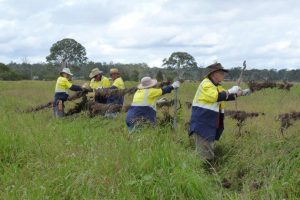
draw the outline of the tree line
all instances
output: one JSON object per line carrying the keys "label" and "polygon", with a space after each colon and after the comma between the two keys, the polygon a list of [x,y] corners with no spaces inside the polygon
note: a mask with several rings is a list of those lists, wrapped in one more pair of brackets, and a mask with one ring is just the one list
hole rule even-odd
{"label": "tree line", "polygon": [[[65,38],[53,44],[50,49],[50,53],[46,58],[47,63],[42,63],[30,64],[26,62],[20,63],[16,63],[12,62],[6,65],[0,62],[0,80],[55,80],[63,67],[70,67],[75,76],[74,79],[80,79],[89,80],[88,76],[91,70],[96,67],[103,71],[108,77],[110,68],[118,68],[123,79],[127,81],[138,81],[144,76],[150,76],[157,79],[160,81],[172,80],[179,77],[188,80],[200,80],[206,75],[206,70],[204,66],[199,66],[193,57],[193,56],[185,52],[173,52],[169,58],[164,58],[162,61],[163,63],[161,67],[156,67],[150,68],[146,63],[136,63],[130,64],[98,62],[88,61],[85,48],[79,43],[73,39]],[[278,70],[274,69],[252,69],[245,71],[243,78],[246,81],[252,80],[259,81],[300,81],[300,69],[289,70],[285,69]],[[241,71],[241,67],[231,68],[228,74],[226,74],[225,79],[230,81],[234,81],[238,79]]]}
{"label": "tree line", "polygon": [[[109,76],[109,68],[117,68],[119,69],[124,80],[129,81],[138,81],[144,76],[150,76],[159,80],[159,81],[168,80],[172,80],[177,77],[176,69],[165,67],[167,68],[161,68],[155,67],[151,68],[145,63],[130,64],[97,62],[90,62],[76,66],[69,66],[74,74],[74,79],[78,79],[89,80],[88,76],[91,70],[97,67],[104,72],[105,75]],[[0,80],[55,80],[57,77],[61,68],[53,64],[47,63],[27,64],[29,63],[16,63],[12,62],[6,65],[0,62]],[[243,80],[247,81],[251,80],[260,81],[268,80],[273,81],[284,81],[282,80],[298,82],[300,81],[300,69],[291,70],[283,69],[279,70],[273,69],[251,69],[244,72]],[[183,78],[187,80],[201,80],[205,75],[206,71],[204,67],[197,67],[199,66],[190,68],[184,70]],[[225,80],[234,81],[238,79],[241,71],[241,67],[236,67],[231,69],[225,77]]]}

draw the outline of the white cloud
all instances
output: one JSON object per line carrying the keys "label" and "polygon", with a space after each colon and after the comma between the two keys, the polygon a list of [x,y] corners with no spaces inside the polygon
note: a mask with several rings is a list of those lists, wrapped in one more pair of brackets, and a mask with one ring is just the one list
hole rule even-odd
{"label": "white cloud", "polygon": [[0,11],[2,15],[0,22],[0,62],[20,61],[20,59],[26,57],[32,62],[43,62],[49,53],[50,46],[57,41],[67,37],[73,38],[85,46],[90,60],[99,61],[109,61],[129,63],[145,62],[152,66],[160,66],[162,59],[169,56],[174,51],[185,51],[193,55],[200,65],[207,65],[217,60],[221,62],[227,67],[239,66],[245,58],[252,67],[288,67],[293,68],[300,67],[300,41],[299,2],[295,0],[238,1],[234,0],[223,1],[215,0],[210,1],[198,0],[175,1],[164,0],[142,1],[134,0],[123,1],[109,0],[48,0],[42,1],[0,0]]}

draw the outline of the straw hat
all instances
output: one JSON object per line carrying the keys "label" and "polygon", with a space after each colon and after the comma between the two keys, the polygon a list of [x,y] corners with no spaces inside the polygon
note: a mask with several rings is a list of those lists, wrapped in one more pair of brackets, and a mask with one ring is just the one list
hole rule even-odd
{"label": "straw hat", "polygon": [[95,69],[92,69],[91,73],[89,74],[89,78],[92,78],[98,75],[99,74],[103,74],[103,71],[101,71],[97,68],[93,68]]}
{"label": "straw hat", "polygon": [[60,72],[60,76],[62,73],[65,73],[71,76],[73,76],[73,75],[70,70],[69,68],[62,68],[64,69]]}
{"label": "straw hat", "polygon": [[219,63],[215,63],[206,67],[207,72],[205,76],[206,77],[207,77],[213,73],[217,71],[222,71],[227,73],[228,71],[228,70],[223,68],[223,66]]}
{"label": "straw hat", "polygon": [[119,74],[119,72],[117,68],[111,68],[110,70],[110,74]]}
{"label": "straw hat", "polygon": [[144,77],[141,79],[141,83],[136,87],[139,89],[145,89],[150,88],[156,85],[157,84],[157,80],[156,79],[152,79],[149,77]]}

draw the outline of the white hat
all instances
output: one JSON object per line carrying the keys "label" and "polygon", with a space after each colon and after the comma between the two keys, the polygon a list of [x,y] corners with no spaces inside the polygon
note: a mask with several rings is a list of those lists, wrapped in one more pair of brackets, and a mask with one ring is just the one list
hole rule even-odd
{"label": "white hat", "polygon": [[70,70],[69,68],[63,68],[63,69],[60,73],[60,74],[65,73],[71,75],[69,76],[73,76],[73,75]]}
{"label": "white hat", "polygon": [[97,68],[93,68],[95,69],[92,69],[91,73],[89,74],[89,78],[92,78],[99,74],[103,74],[103,71],[101,71]]}
{"label": "white hat", "polygon": [[141,83],[136,87],[139,89],[145,89],[150,88],[156,85],[157,84],[157,80],[155,79],[151,79],[151,77],[144,77],[141,79]]}

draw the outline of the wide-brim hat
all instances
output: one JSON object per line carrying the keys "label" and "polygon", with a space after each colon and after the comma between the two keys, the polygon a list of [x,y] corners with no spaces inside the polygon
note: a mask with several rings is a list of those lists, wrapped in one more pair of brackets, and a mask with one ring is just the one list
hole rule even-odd
{"label": "wide-brim hat", "polygon": [[73,76],[73,75],[70,70],[69,68],[63,68],[61,72],[60,71],[60,75],[63,73],[65,73],[71,76]]}
{"label": "wide-brim hat", "polygon": [[111,68],[110,70],[110,74],[119,74],[119,72],[117,68]]}
{"label": "wide-brim hat", "polygon": [[213,73],[217,71],[222,71],[227,73],[229,70],[223,68],[223,66],[219,63],[215,63],[206,67],[206,73],[205,77],[207,77]]}
{"label": "wide-brim hat", "polygon": [[92,78],[100,74],[102,74],[104,73],[97,68],[95,68],[93,69],[92,70],[89,75],[89,78]]}
{"label": "wide-brim hat", "polygon": [[153,87],[157,85],[157,80],[155,79],[151,79],[151,77],[143,77],[141,80],[140,84],[136,87],[139,89],[145,89]]}

